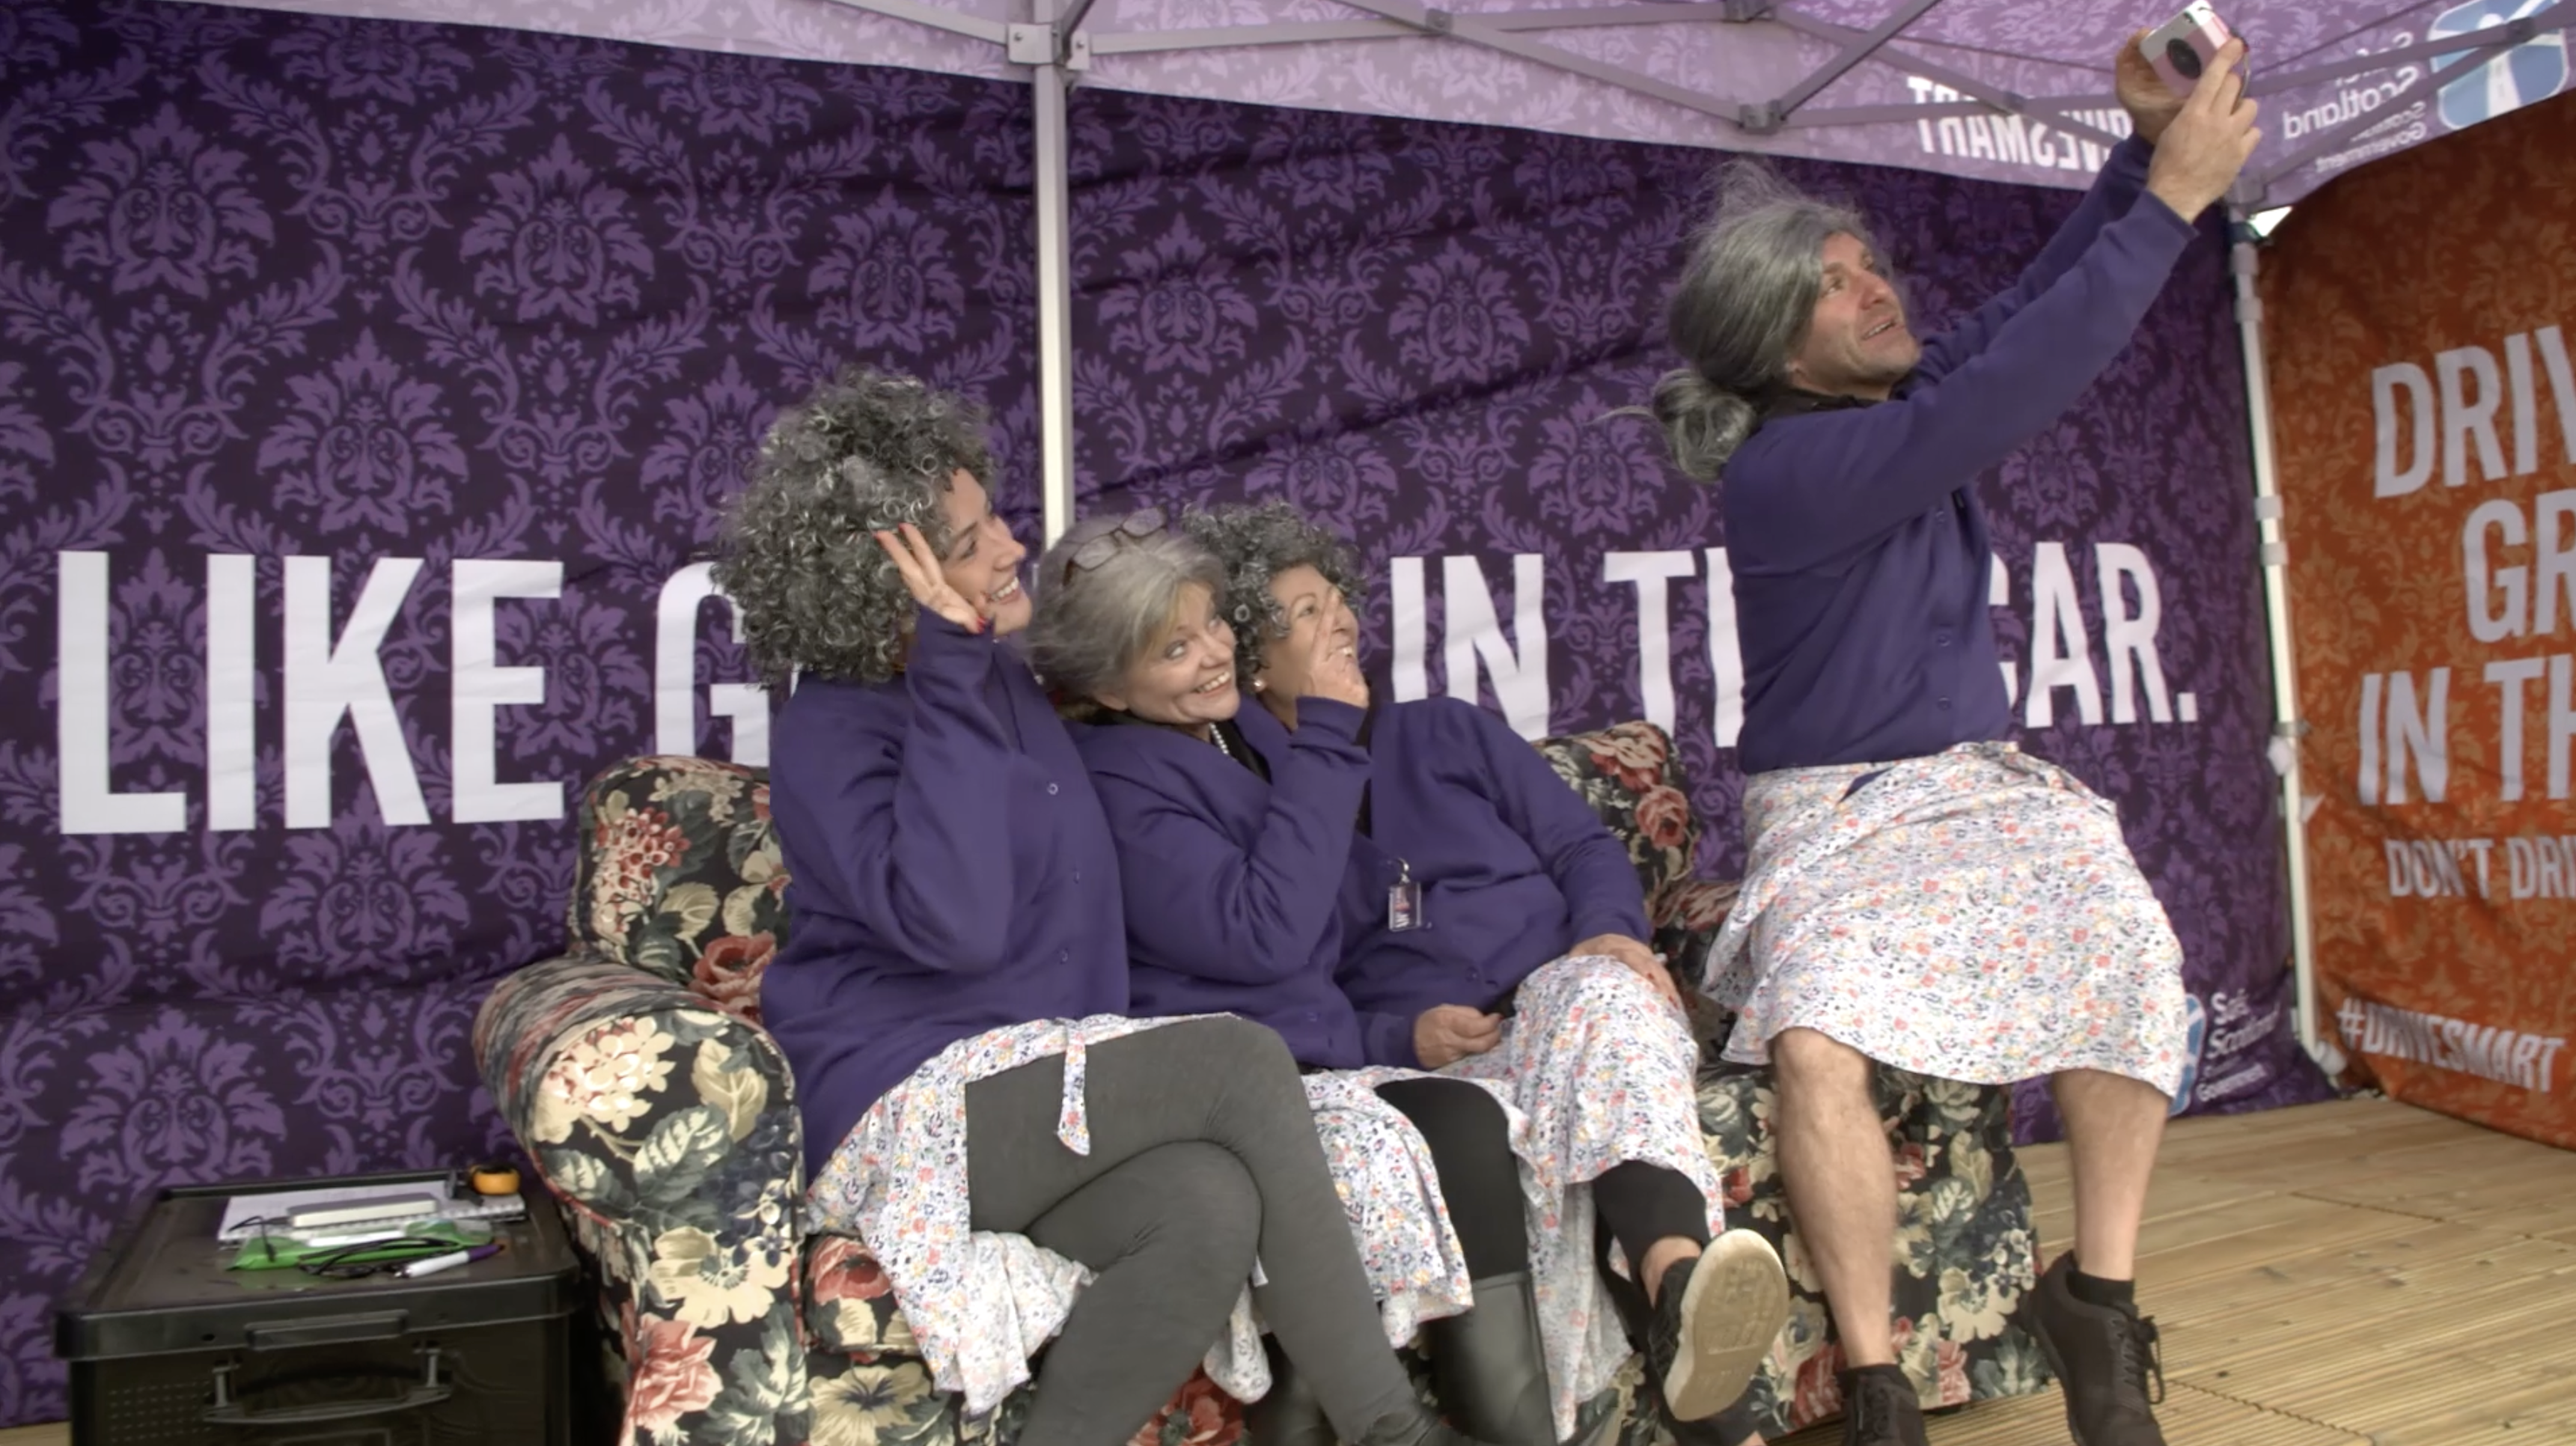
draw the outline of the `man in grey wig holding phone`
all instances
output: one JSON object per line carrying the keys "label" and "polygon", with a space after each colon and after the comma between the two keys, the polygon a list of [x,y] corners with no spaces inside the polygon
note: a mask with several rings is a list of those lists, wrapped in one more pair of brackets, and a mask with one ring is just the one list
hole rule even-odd
{"label": "man in grey wig holding phone", "polygon": [[2148,1378],[2162,1394],[2154,1327],[2133,1301],[2133,1251],[2162,1128],[2186,1062],[2180,947],[2125,844],[2114,808],[2067,773],[2016,749],[1988,611],[1989,533],[1974,480],[2061,416],[2126,346],[2207,208],[2221,198],[2260,139],[2238,70],[2243,44],[2212,42],[2195,86],[2178,96],[2131,40],[2117,58],[2118,95],[2135,123],[2082,203],[2014,287],[1941,336],[1919,344],[1862,218],[1795,193],[1765,171],[1738,169],[1692,253],[1670,312],[1671,339],[1689,363],[1657,385],[1652,407],[1683,470],[1721,483],[1747,686],[1740,748],[1751,859],[1740,900],[1711,953],[1705,987],[1739,1015],[1726,1055],[1776,1069],[1779,1157],[1798,1231],[1839,1328],[1850,1446],[1923,1446],[1921,1406],[1893,1347],[1889,1314],[1896,1208],[1888,1148],[1873,1100],[1873,1063],[1979,1084],[2048,1076],[2072,1142],[2077,1243],[2039,1279],[2034,1317],[2079,1446],[2161,1446]]}

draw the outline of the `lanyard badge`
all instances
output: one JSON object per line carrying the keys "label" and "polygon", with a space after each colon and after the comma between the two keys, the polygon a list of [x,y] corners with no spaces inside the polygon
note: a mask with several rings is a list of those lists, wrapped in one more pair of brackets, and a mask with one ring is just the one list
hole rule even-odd
{"label": "lanyard badge", "polygon": [[1390,932],[1401,932],[1420,927],[1422,923],[1422,901],[1420,885],[1411,875],[1408,861],[1398,858],[1399,878],[1389,886],[1387,900],[1387,926]]}

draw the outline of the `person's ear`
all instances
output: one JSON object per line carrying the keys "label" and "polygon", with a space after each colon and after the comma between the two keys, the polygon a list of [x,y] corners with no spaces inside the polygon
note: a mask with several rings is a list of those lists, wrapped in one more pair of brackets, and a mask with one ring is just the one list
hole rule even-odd
{"label": "person's ear", "polygon": [[1111,711],[1124,713],[1128,711],[1126,697],[1121,690],[1104,689],[1094,692],[1093,701],[1102,707]]}

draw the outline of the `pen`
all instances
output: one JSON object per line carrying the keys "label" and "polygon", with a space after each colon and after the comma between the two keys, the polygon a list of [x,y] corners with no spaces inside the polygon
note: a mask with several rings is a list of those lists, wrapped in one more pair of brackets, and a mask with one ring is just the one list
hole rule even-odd
{"label": "pen", "polygon": [[417,1278],[486,1258],[498,1253],[502,1246],[496,1243],[487,1243],[416,1261],[402,1267],[401,1274],[406,1278]]}

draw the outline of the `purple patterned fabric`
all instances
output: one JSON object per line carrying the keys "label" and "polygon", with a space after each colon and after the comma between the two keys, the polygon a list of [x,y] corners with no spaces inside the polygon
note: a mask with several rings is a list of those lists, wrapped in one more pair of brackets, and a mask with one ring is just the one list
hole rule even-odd
{"label": "purple patterned fabric", "polygon": [[[0,1425],[64,1414],[46,1307],[134,1196],[164,1182],[447,1164],[495,1152],[507,1137],[474,1080],[466,1033],[493,978],[560,948],[578,784],[613,758],[656,750],[656,598],[712,537],[712,515],[776,405],[851,358],[920,370],[994,407],[1008,501],[1033,504],[1032,234],[1024,89],[915,72],[775,62],[484,30],[321,19],[177,4],[76,5],[0,2],[0,87],[14,113],[0,152],[0,974],[14,997],[0,1040]],[[400,730],[361,751],[341,728],[319,827],[293,828],[284,711],[319,668],[285,664],[288,555],[330,559],[329,639],[344,639],[364,579],[387,591],[388,556],[425,560],[376,652]],[[494,778],[544,785],[542,818],[456,823],[454,559],[560,559],[560,597],[491,602],[496,662],[545,669],[543,702],[497,708]],[[57,553],[105,552],[109,788],[185,799],[182,831],[65,836],[97,803],[75,804],[56,640],[73,619]],[[209,620],[209,555],[256,557],[256,783],[247,827],[209,830],[208,701],[236,633]],[[748,675],[714,605],[695,628],[696,740],[727,750],[702,696]],[[389,827],[387,796],[415,788],[431,824]]]}
{"label": "purple patterned fabric", "polygon": [[[1034,286],[1026,89],[977,79],[665,50],[530,34],[154,3],[0,0],[0,399],[0,974],[14,996],[0,1031],[0,1426],[64,1414],[47,1309],[133,1197],[165,1182],[451,1163],[500,1149],[505,1134],[474,1082],[465,1033],[492,979],[559,947],[579,782],[617,757],[678,747],[756,758],[761,707],[720,691],[747,678],[722,606],[681,607],[724,496],[775,406],[849,359],[917,370],[994,408],[1005,505],[1024,521],[1035,507]],[[1600,415],[1639,396],[1663,360],[1654,318],[1709,163],[1706,154],[1492,130],[1080,91],[1075,100],[1080,430],[1085,491],[1111,501],[1287,495],[1355,533],[1378,585],[1373,643],[1385,656],[1389,558],[1485,554],[1508,629],[1511,551],[1548,559],[1548,722],[1560,733],[1641,714],[1634,586],[1600,581],[1604,552],[1721,546],[1710,496],[1668,474],[1642,425]],[[2037,730],[2028,739],[2114,796],[2191,956],[2194,987],[2274,1011],[2283,942],[2236,370],[2214,246],[2196,253],[2142,346],[2068,423],[2015,458],[1990,497],[2024,621],[2034,539],[2066,543],[2098,654],[2092,541],[2143,547],[2162,586],[2162,664],[2199,722]],[[1857,190],[1936,317],[1998,285],[2073,197],[1892,171],[1794,170]],[[1741,857],[1730,756],[1714,748],[1701,584],[1673,579],[1671,639],[1684,757],[1722,874]],[[2237,1107],[2311,1092],[2280,1040],[2225,1010]]]}

